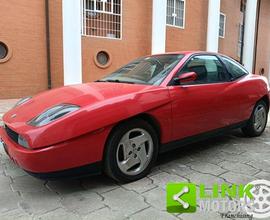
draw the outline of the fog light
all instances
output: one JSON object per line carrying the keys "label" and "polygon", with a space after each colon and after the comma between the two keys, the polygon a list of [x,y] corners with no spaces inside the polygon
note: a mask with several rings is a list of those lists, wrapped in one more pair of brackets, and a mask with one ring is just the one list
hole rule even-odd
{"label": "fog light", "polygon": [[28,143],[25,138],[23,138],[20,134],[18,137],[18,144],[28,149],[29,149],[29,147]]}

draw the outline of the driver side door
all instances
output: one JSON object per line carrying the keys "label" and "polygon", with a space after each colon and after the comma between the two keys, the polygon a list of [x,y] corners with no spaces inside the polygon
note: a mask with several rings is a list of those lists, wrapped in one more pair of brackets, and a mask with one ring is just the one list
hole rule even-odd
{"label": "driver side door", "polygon": [[180,85],[173,85],[168,88],[173,101],[172,104],[172,136],[173,140],[178,140],[183,138],[192,136],[219,128],[224,127],[226,123],[222,118],[223,113],[226,108],[225,103],[223,103],[223,96],[226,91],[226,87],[230,84],[226,70],[220,60],[215,55],[194,55],[177,73],[178,76],[184,73],[190,72],[194,72],[198,75],[195,81],[187,83],[180,83]]}

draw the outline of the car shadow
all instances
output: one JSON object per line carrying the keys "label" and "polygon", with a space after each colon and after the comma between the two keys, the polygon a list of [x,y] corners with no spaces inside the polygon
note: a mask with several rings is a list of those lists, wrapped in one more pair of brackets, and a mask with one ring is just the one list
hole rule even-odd
{"label": "car shadow", "polygon": [[[165,165],[174,161],[175,160],[181,160],[181,158],[183,158],[194,155],[194,153],[202,152],[207,151],[211,151],[211,149],[217,148],[222,144],[226,144],[230,142],[234,137],[241,138],[246,138],[243,134],[240,129],[236,129],[225,134],[211,138],[210,138],[206,140],[197,142],[192,144],[186,145],[159,155],[156,164],[153,169],[157,168],[162,165]],[[81,178],[80,179],[81,182],[87,181],[88,183],[92,181],[93,182],[92,186],[94,187],[96,182],[97,183],[101,185],[110,185],[117,184],[115,181],[107,177],[103,174],[102,174],[98,176],[93,176]]]}
{"label": "car shadow", "polygon": [[205,151],[210,151],[211,149],[215,149],[219,147],[220,145],[224,145],[230,142],[234,137],[241,138],[246,138],[243,134],[240,129],[236,129],[221,135],[217,136],[201,141],[183,146],[178,148],[159,155],[157,162],[157,165],[164,165],[171,162],[175,160],[178,160],[182,158],[194,155],[194,153],[198,153],[199,152],[203,153]]}
{"label": "car shadow", "polygon": [[[243,135],[240,129],[236,129],[225,134],[218,136],[202,141],[187,145],[165,153],[159,155],[157,162],[153,170],[157,169],[161,166],[168,164],[177,160],[180,164],[184,158],[190,157],[194,157],[197,153],[204,155],[208,154],[208,152],[219,151],[223,149],[235,140],[241,138],[248,138]],[[79,193],[87,190],[95,192],[102,193],[107,192],[116,188],[124,184],[118,183],[117,182],[108,177],[103,174],[99,175],[91,176],[77,179],[52,181],[50,181],[46,184],[51,190],[61,194],[75,193]],[[201,160],[199,155],[199,157],[195,157],[194,161]]]}

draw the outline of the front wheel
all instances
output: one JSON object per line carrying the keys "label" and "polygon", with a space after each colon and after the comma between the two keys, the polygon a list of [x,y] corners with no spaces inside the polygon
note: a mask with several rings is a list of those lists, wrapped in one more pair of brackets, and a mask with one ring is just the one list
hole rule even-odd
{"label": "front wheel", "polygon": [[143,120],[136,119],[123,123],[116,127],[110,136],[107,142],[106,150],[105,155],[105,171],[109,176],[118,181],[123,182],[128,182],[137,180],[147,175],[150,171],[153,165],[156,160],[158,152],[158,147],[159,141],[156,132],[150,124]]}
{"label": "front wheel", "polygon": [[261,135],[264,131],[265,130],[268,118],[268,110],[267,106],[264,101],[259,101],[255,106],[251,116],[246,126],[242,128],[243,133],[248,136],[251,137],[256,137]]}

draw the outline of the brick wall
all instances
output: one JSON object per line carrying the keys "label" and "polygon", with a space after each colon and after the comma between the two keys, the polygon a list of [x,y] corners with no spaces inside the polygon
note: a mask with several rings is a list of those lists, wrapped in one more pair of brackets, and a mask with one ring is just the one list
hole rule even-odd
{"label": "brick wall", "polygon": [[[151,46],[152,18],[152,0],[141,0],[131,1],[123,0],[123,24],[122,40],[107,39],[88,37],[83,37],[82,40],[83,66],[83,81],[87,82],[95,80],[115,70],[119,67],[136,58],[142,56],[146,55],[151,53]],[[100,68],[94,64],[94,57],[99,50],[104,50],[108,51],[111,55],[112,63],[108,68],[104,69]]]}
{"label": "brick wall", "polygon": [[[10,61],[0,64],[0,99],[7,98],[16,98],[35,94],[47,89],[47,74],[45,10],[45,0],[22,0],[18,1],[12,0],[7,1],[0,0],[0,41],[6,42],[13,52]],[[117,40],[87,37],[82,37],[83,82],[87,82],[95,80],[113,71],[119,67],[134,59],[151,53],[152,15],[152,0],[137,0],[135,1],[123,0],[123,24],[122,40]],[[166,51],[197,50],[206,50],[206,44],[207,25],[208,11],[208,0],[186,0],[186,8],[185,29],[171,27],[167,27],[166,42]],[[62,15],[62,0],[52,0],[50,4],[51,61],[52,83],[53,88],[58,87],[63,85],[64,78],[63,74]],[[219,51],[237,59],[237,46],[239,30],[239,25],[241,21],[240,8],[240,0],[221,0],[221,12],[226,13],[226,32],[225,39],[219,38]],[[265,68],[265,76],[269,72],[270,56],[270,1],[266,0],[262,0],[258,39],[256,73],[259,73],[260,68]],[[102,69],[95,64],[94,59],[97,52],[103,50],[107,50],[111,56],[112,62],[108,68]]]}
{"label": "brick wall", "polygon": [[262,0],[261,3],[261,10],[259,23],[258,36],[257,55],[256,62],[256,69],[255,74],[259,74],[261,69],[264,68],[265,72],[265,76],[269,76],[270,67],[269,69],[270,61],[270,1],[268,0]]}
{"label": "brick wall", "polygon": [[239,60],[240,58],[237,54],[238,45],[239,33],[239,27],[242,22],[241,18],[242,19],[240,11],[240,4],[241,0],[235,0],[231,1],[226,0],[222,0],[221,3],[221,12],[225,14],[226,16],[226,20],[225,37],[223,38],[219,38],[219,52],[227,55],[234,58],[234,59]]}
{"label": "brick wall", "polygon": [[51,0],[49,1],[50,27],[50,32],[51,38],[50,36],[51,52],[51,66],[52,86],[53,88],[63,86],[64,82],[63,67],[63,41],[62,20],[62,0],[55,0],[51,1]]}
{"label": "brick wall", "polygon": [[186,0],[186,10],[185,29],[175,28],[177,27],[171,27],[167,26],[166,43],[166,51],[169,52],[173,51],[190,50],[205,50],[206,48],[207,25],[208,13],[208,0],[197,1],[199,0]]}
{"label": "brick wall", "polygon": [[0,0],[0,14],[1,18],[0,23],[0,41],[7,43],[12,52],[12,56],[8,62],[0,63],[0,99],[5,98],[14,98],[32,95],[47,89],[47,70],[46,57],[45,12],[44,1],[30,0],[8,0],[10,1]]}

